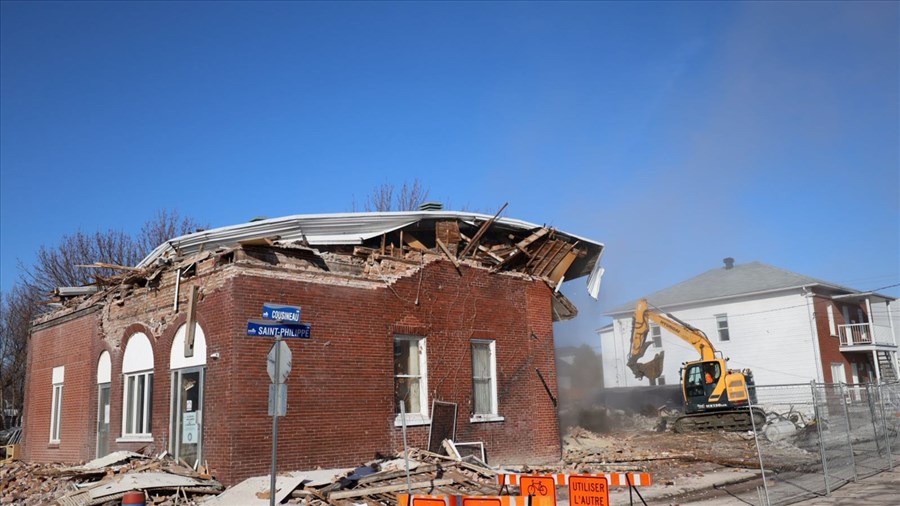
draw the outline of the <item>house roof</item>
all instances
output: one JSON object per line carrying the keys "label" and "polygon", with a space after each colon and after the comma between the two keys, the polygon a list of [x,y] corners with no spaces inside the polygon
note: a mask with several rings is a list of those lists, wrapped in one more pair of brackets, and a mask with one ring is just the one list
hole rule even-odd
{"label": "house roof", "polygon": [[[478,213],[440,210],[435,211],[380,212],[339,213],[294,215],[278,218],[259,220],[197,232],[174,238],[160,245],[139,263],[138,268],[150,265],[158,259],[174,255],[184,255],[203,250],[207,251],[249,240],[276,237],[280,243],[299,242],[313,247],[328,245],[361,245],[366,240],[419,223],[446,220],[455,220],[476,227],[494,217]],[[592,273],[604,248],[604,244],[556,229],[555,234],[561,238],[577,243],[586,251],[585,255],[578,257],[566,271],[565,279],[569,280]],[[497,232],[525,232],[540,229],[541,225],[504,217],[496,220],[490,228]]]}
{"label": "house roof", "polygon": [[[733,297],[818,286],[845,293],[857,293],[859,291],[769,265],[758,261],[736,265],[729,269],[724,267],[713,269],[685,281],[651,294],[645,297],[652,305],[659,307],[667,307],[711,301]],[[613,308],[604,314],[612,316],[632,312],[635,306],[636,300]]]}

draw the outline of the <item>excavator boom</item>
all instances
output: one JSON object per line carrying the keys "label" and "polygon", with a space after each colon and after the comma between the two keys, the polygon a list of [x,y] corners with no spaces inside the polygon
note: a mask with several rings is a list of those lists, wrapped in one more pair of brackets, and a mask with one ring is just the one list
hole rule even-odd
{"label": "excavator boom", "polygon": [[[647,299],[639,299],[634,314],[634,320],[628,366],[637,377],[648,377],[654,380],[661,374],[661,354],[657,354],[653,361],[644,364],[638,363],[650,345],[647,341],[649,330],[649,322],[652,321],[691,344],[699,352],[702,361],[714,360],[715,356],[715,349],[711,342],[703,332],[679,320],[671,315],[664,315],[649,309]],[[651,372],[657,372],[656,376],[651,376]],[[647,364],[655,365],[647,368]]]}

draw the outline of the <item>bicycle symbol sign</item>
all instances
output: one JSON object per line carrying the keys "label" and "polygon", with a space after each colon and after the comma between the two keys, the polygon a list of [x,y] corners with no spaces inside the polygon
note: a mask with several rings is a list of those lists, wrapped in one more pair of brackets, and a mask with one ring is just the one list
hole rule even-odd
{"label": "bicycle symbol sign", "polygon": [[556,503],[556,489],[555,480],[550,476],[524,475],[520,477],[520,488],[522,495],[546,497],[553,497],[553,502]]}

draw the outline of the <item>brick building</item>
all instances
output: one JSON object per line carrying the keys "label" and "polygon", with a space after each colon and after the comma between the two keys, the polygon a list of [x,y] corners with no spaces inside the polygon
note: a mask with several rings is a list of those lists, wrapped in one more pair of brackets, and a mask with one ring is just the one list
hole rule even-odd
{"label": "brick building", "polygon": [[288,413],[279,423],[279,470],[350,466],[403,449],[399,405],[406,407],[410,446],[427,447],[433,400],[457,403],[457,441],[482,441],[492,462],[536,463],[560,458],[552,322],[575,316],[576,308],[556,289],[560,282],[587,275],[594,296],[599,285],[602,244],[523,221],[450,211],[305,215],[259,221],[185,235],[159,246],[139,266],[93,287],[58,290],[60,308],[36,320],[29,346],[23,441],[26,460],[75,462],[122,449],[168,451],[191,463],[206,462],[226,484],[269,471],[272,421],[267,412],[269,383],[266,362],[273,338],[247,336],[248,320],[260,318],[264,302],[302,306],[302,320],[311,325],[311,339],[288,339],[294,366],[288,378]]}

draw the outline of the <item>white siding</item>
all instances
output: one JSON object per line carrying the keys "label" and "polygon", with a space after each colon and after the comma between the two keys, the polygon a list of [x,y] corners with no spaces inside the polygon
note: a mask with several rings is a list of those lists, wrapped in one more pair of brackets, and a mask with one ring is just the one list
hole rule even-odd
{"label": "white siding", "polygon": [[[672,311],[676,317],[702,330],[729,361],[729,367],[733,369],[751,368],[758,385],[804,383],[819,378],[819,363],[806,298],[797,292],[792,294],[736,299],[716,304],[688,307]],[[625,365],[630,347],[631,315],[615,320],[613,332],[601,334],[606,386],[626,386],[649,385],[649,380],[637,381]],[[693,346],[663,329],[663,348],[665,355],[663,374],[667,384],[679,383],[679,370],[683,362],[695,360],[700,357]],[[715,315],[727,314],[731,341],[719,342]],[[651,359],[656,351],[651,347],[641,361],[645,362]]]}

